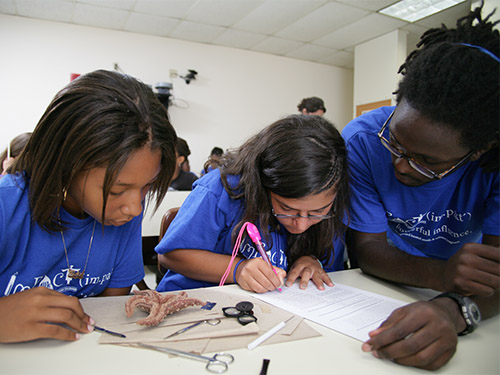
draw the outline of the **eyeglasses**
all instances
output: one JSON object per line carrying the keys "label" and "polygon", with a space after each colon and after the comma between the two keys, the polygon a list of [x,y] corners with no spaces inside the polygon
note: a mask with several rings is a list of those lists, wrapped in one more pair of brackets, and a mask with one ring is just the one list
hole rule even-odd
{"label": "eyeglasses", "polygon": [[308,215],[306,216],[298,215],[278,214],[274,212],[274,209],[272,209],[272,213],[276,218],[287,219],[298,218],[302,218],[307,219],[313,221],[319,221],[332,218],[334,216],[333,214],[323,215]]}
{"label": "eyeglasses", "polygon": [[433,179],[441,179],[448,174],[465,163],[473,154],[474,152],[473,150],[466,155],[457,163],[450,168],[445,171],[440,173],[436,173],[424,166],[419,163],[412,158],[404,154],[392,145],[391,142],[384,137],[383,134],[387,126],[390,122],[394,114],[395,110],[394,110],[387,119],[378,133],[378,136],[383,146],[389,151],[397,158],[401,158],[405,159],[412,168],[421,174],[428,178]]}
{"label": "eyeglasses", "polygon": [[257,322],[257,318],[254,315],[253,310],[254,304],[248,301],[243,301],[238,303],[233,307],[223,307],[222,309],[225,316],[228,317],[237,318],[239,323],[242,325],[246,325],[253,322]]}

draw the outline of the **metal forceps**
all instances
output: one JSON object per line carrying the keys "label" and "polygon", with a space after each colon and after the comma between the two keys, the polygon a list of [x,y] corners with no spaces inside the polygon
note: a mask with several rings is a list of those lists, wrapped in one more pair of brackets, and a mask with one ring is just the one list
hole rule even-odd
{"label": "metal forceps", "polygon": [[205,356],[192,353],[169,348],[165,348],[141,343],[136,344],[142,347],[159,351],[175,355],[207,362],[206,366],[206,370],[212,373],[218,373],[218,374],[226,372],[228,369],[228,365],[234,361],[234,356],[228,353],[221,352],[216,354],[212,357]]}
{"label": "metal forceps", "polygon": [[191,325],[181,329],[163,338],[164,340],[182,333],[190,329],[202,324],[208,324],[213,326],[217,325],[222,322],[221,321],[221,320],[217,318],[218,319],[208,319],[199,321]]}

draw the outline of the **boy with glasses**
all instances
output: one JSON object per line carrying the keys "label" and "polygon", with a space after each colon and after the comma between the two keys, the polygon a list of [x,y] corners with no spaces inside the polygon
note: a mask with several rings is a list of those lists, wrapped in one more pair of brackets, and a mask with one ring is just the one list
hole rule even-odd
{"label": "boy with glasses", "polygon": [[397,310],[375,331],[363,346],[363,351],[371,351],[377,358],[387,358],[404,365],[434,370],[444,365],[454,355],[458,335],[471,334],[480,320],[498,314],[500,275],[499,140],[499,32],[492,27],[497,24],[481,18],[481,7],[458,21],[456,29],[431,29],[422,36],[419,49],[412,52],[399,70],[404,74],[397,91],[397,106],[380,108],[353,120],[342,132],[348,149],[352,188],[352,201],[348,247],[351,258],[366,273],[395,282],[445,292],[431,301],[414,303]]}

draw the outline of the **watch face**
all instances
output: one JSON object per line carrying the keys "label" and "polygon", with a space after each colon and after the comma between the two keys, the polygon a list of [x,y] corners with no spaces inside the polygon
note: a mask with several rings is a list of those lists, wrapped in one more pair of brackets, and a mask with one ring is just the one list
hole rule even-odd
{"label": "watch face", "polygon": [[473,323],[477,325],[480,321],[481,319],[481,315],[478,306],[474,303],[473,302],[469,304],[469,313],[470,318],[473,322]]}

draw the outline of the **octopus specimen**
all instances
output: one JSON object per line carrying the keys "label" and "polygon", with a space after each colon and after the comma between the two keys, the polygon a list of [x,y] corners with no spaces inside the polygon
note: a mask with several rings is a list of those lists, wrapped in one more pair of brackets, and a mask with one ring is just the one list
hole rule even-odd
{"label": "octopus specimen", "polygon": [[177,294],[162,294],[152,290],[143,290],[141,291],[134,291],[135,295],[129,298],[125,305],[125,310],[127,317],[131,317],[133,314],[136,307],[148,312],[149,314],[146,318],[138,320],[135,324],[150,326],[155,326],[159,324],[165,319],[167,315],[171,314],[191,306],[202,306],[206,303],[196,298],[188,298],[187,292],[180,292]]}

